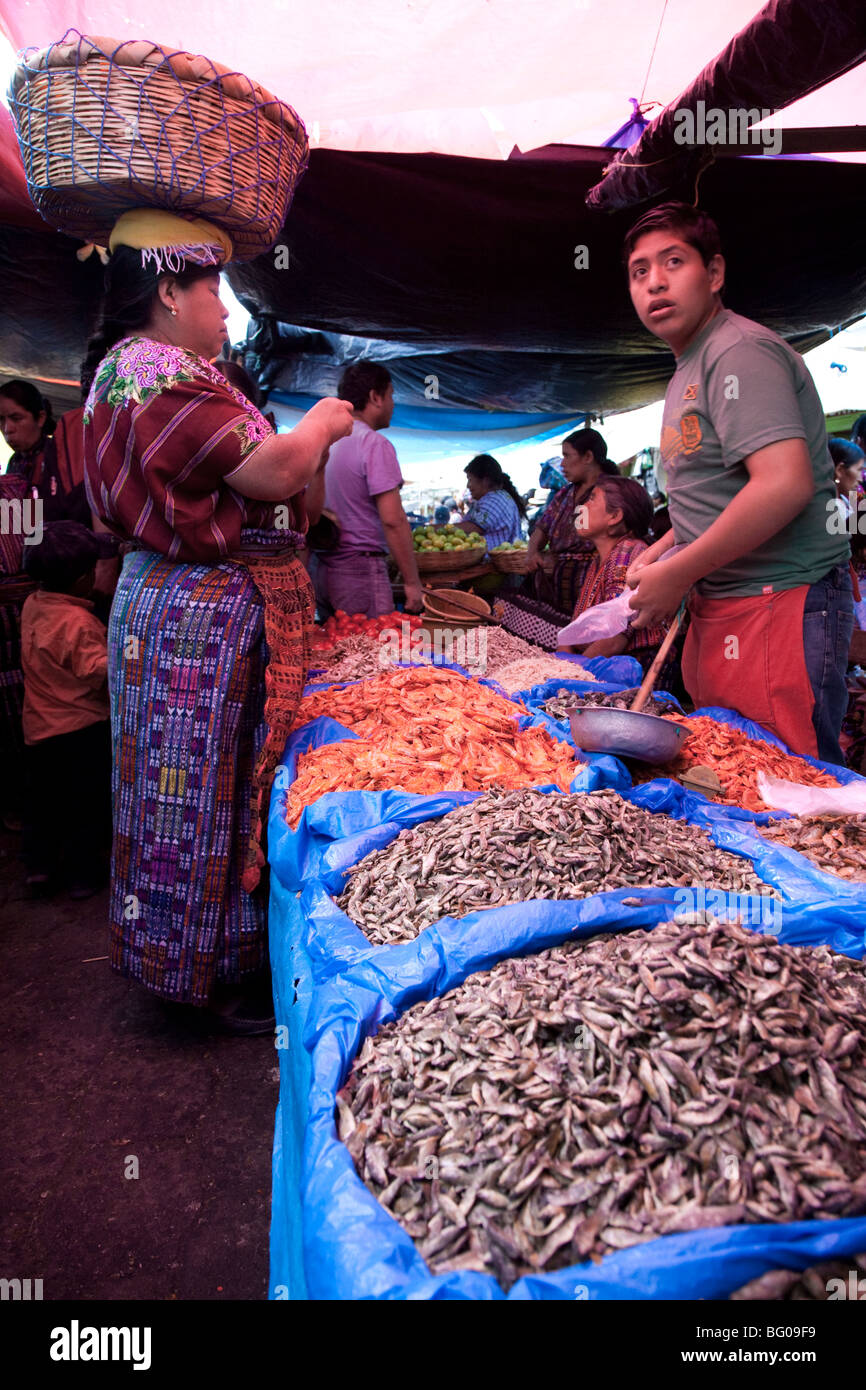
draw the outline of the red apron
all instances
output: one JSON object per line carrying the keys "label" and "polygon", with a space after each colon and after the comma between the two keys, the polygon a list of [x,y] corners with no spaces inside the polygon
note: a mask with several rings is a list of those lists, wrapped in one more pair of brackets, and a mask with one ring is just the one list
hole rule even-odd
{"label": "red apron", "polygon": [[803,633],[803,616],[808,584],[777,593],[745,597],[709,599],[693,593],[689,602],[691,620],[683,651],[682,670],[684,683],[696,707],[720,706],[732,709],[775,733],[794,753],[818,757],[817,739],[812,722],[814,697],[806,666]]}

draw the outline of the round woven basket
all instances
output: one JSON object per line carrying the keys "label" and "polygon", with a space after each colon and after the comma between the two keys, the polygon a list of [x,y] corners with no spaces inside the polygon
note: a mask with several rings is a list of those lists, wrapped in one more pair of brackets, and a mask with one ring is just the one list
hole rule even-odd
{"label": "round woven basket", "polygon": [[417,562],[419,573],[446,572],[471,567],[479,563],[485,553],[485,546],[480,546],[456,551],[415,551],[415,558]]}
{"label": "round woven basket", "polygon": [[466,626],[472,626],[491,616],[491,607],[481,596],[459,590],[435,589],[425,592],[423,602],[425,615]]}
{"label": "round woven basket", "polygon": [[518,551],[495,553],[490,553],[489,558],[495,569],[503,573],[510,573],[525,574],[529,573],[529,564],[528,551]]}
{"label": "round woven basket", "polygon": [[121,42],[108,38],[90,38],[70,29],[60,41],[43,50],[28,50],[13,75],[9,96],[30,194],[45,221],[74,236],[104,245],[118,216],[134,207],[151,206],[215,222],[232,237],[236,259],[249,259],[267,250],[277,241],[296,187],[309,159],[305,128],[294,110],[246,77],[194,54],[167,51],[148,41]]}

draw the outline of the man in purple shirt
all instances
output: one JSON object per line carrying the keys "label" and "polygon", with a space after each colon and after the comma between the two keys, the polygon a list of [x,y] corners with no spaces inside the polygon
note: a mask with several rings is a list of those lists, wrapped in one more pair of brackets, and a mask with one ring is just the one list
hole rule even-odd
{"label": "man in purple shirt", "polygon": [[394,406],[391,376],[380,363],[360,362],[346,368],[339,383],[340,399],[351,401],[355,421],[351,435],[332,446],[325,474],[325,507],[336,516],[341,536],[335,551],[319,556],[329,601],[334,610],[373,617],[393,611],[394,601],[386,565],[389,552],[403,576],[407,611],[421,611],[422,593],[409,525],[399,497],[403,479],[393,445],[379,433],[390,425]]}

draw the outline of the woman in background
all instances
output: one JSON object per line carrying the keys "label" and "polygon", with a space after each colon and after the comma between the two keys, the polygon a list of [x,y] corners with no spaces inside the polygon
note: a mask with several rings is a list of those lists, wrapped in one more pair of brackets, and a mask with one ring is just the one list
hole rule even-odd
{"label": "woman in background", "polygon": [[[24,802],[24,744],[22,728],[24,680],[21,662],[20,619],[24,601],[36,587],[23,570],[24,534],[4,527],[0,532],[0,816],[5,829],[21,831]],[[5,472],[0,479],[0,499],[8,504],[34,499],[34,478],[41,475],[46,441],[54,426],[50,406],[35,386],[26,381],[12,380],[0,389],[0,430],[12,452]]]}
{"label": "woman in background", "polygon": [[472,500],[463,519],[455,524],[468,533],[477,531],[484,536],[488,552],[499,545],[513,542],[521,538],[523,521],[526,516],[526,505],[510,478],[492,456],[483,453],[472,459],[465,469],[468,487]]}
{"label": "woman in background", "polygon": [[22,528],[0,527],[0,817],[6,829],[20,830],[23,803],[24,751],[22,724],[24,685],[20,653],[20,619],[23,602],[36,586],[24,571],[24,549],[40,542],[42,525],[58,520],[74,520],[91,527],[91,516],[85,493],[80,442],[80,411],[70,412],[70,419],[77,419],[78,430],[66,428],[66,415],[56,424],[50,403],[33,383],[17,379],[0,386],[0,429],[12,453],[5,471],[0,478],[0,495],[10,516],[15,503],[22,504]]}
{"label": "woman in background", "polygon": [[856,509],[863,478],[863,469],[866,462],[866,455],[860,447],[852,442],[836,437],[829,437],[828,446],[834,466],[834,474],[840,511],[847,527],[847,519]]}
{"label": "woman in background", "polygon": [[531,532],[528,549],[529,577],[524,593],[532,583],[534,596],[563,614],[572,612],[585,575],[594,553],[591,543],[576,533],[574,520],[577,507],[583,503],[600,475],[619,476],[616,466],[607,456],[606,442],[599,432],[589,427],[570,434],[562,443],[562,470],[568,484],[553,496]]}

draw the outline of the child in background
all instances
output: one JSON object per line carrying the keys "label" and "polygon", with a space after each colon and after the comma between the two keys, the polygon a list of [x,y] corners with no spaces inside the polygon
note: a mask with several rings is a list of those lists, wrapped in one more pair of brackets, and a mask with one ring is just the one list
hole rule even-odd
{"label": "child in background", "polygon": [[24,829],[25,887],[29,896],[50,896],[65,878],[74,900],[90,897],[106,884],[111,837],[111,757],[110,712],[107,678],[107,634],[91,603],[97,561],[117,552],[118,541],[108,534],[96,534],[75,521],[60,521],[45,525],[41,543],[24,547],[24,569],[40,587],[26,599],[21,616],[21,641],[25,691],[23,717],[26,764],[26,817]]}

